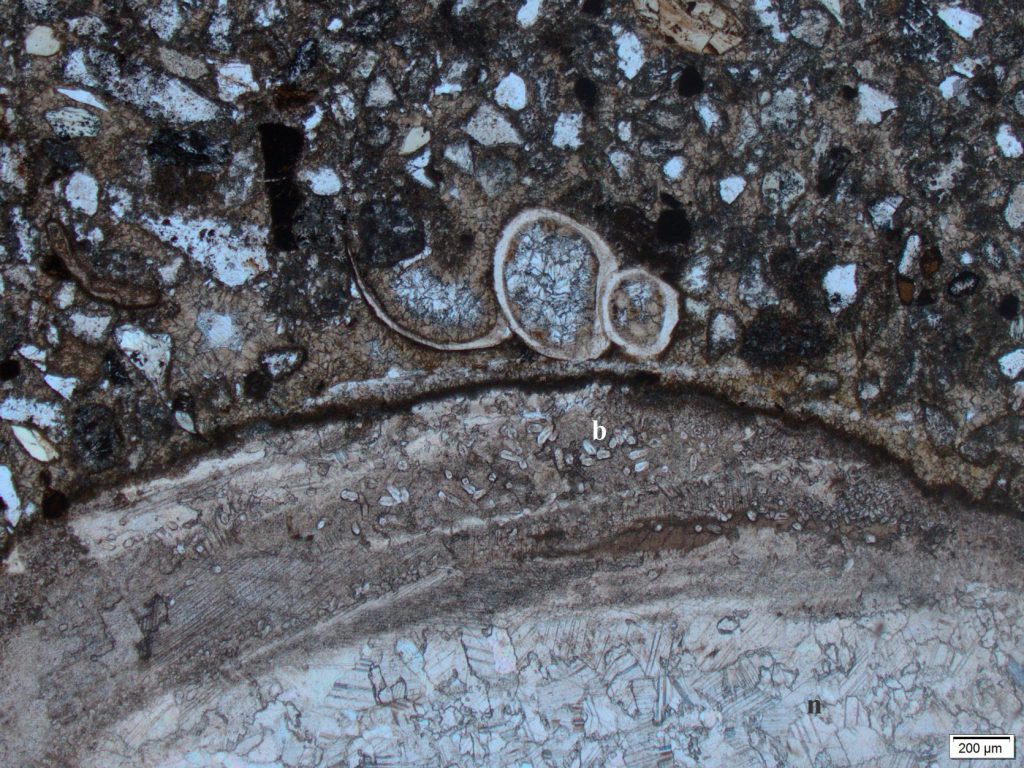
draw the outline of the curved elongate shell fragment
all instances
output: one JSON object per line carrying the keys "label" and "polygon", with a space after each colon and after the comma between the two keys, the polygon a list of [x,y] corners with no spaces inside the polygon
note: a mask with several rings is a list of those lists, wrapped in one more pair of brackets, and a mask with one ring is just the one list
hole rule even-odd
{"label": "curved elongate shell fragment", "polygon": [[[512,219],[505,227],[494,252],[494,285],[498,302],[511,329],[533,349],[548,357],[566,360],[585,360],[598,358],[608,347],[609,343],[597,310],[602,286],[618,266],[617,259],[606,242],[593,230],[560,213],[542,208],[524,210]],[[594,277],[593,316],[588,329],[588,337],[585,341],[563,346],[556,346],[538,337],[524,326],[517,316],[514,300],[509,296],[506,269],[513,247],[531,226],[537,224],[551,224],[569,231],[584,240],[597,264],[597,269]]]}
{"label": "curved elongate shell fragment", "polygon": [[489,333],[475,339],[461,342],[441,342],[430,339],[400,324],[387,313],[373,292],[372,288],[364,281],[358,265],[346,242],[345,251],[349,261],[355,283],[360,294],[380,321],[393,331],[423,346],[442,351],[468,351],[494,347],[510,337],[511,331],[504,318],[498,315],[494,326]]}
{"label": "curved elongate shell fragment", "polygon": [[160,300],[160,292],[151,286],[121,282],[99,278],[93,274],[92,269],[85,258],[74,246],[70,235],[64,225],[54,219],[46,223],[46,232],[49,245],[70,275],[83,291],[91,297],[100,301],[127,308],[147,308],[157,305]]}
{"label": "curved elongate shell fragment", "polygon": [[53,445],[44,434],[37,430],[23,425],[13,424],[11,428],[16,439],[30,456],[40,462],[47,463],[59,457],[59,453]]}
{"label": "curved elongate shell fragment", "polygon": [[[665,282],[642,269],[633,268],[613,273],[603,287],[600,302],[600,317],[606,333],[612,341],[627,353],[635,357],[653,357],[665,350],[669,344],[672,333],[678,321],[678,311],[679,297],[677,291]],[[661,321],[657,335],[642,343],[627,338],[620,332],[612,315],[612,303],[615,292],[621,286],[630,282],[645,283],[650,288],[659,293],[662,307]]]}
{"label": "curved elongate shell fragment", "polygon": [[694,2],[684,3],[677,0],[633,0],[636,9],[641,18],[654,26],[685,50],[699,54],[722,54],[742,43],[743,28],[738,19],[727,9],[714,2]]}

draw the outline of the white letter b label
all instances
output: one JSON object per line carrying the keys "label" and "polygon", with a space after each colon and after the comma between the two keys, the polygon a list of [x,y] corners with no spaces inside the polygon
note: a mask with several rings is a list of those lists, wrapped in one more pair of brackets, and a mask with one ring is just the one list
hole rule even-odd
{"label": "white letter b label", "polygon": [[592,420],[593,430],[592,439],[596,441],[602,441],[606,438],[607,432],[606,427],[599,424],[597,420]]}

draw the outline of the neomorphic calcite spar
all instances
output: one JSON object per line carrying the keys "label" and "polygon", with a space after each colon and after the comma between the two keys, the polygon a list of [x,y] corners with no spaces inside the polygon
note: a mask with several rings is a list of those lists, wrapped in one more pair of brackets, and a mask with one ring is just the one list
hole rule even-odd
{"label": "neomorphic calcite spar", "polygon": [[523,210],[507,223],[494,250],[493,287],[502,313],[489,332],[477,338],[458,342],[438,342],[392,318],[362,277],[354,259],[352,265],[360,291],[373,311],[389,328],[417,342],[433,348],[452,351],[487,348],[499,344],[515,332],[529,347],[548,357],[567,360],[585,360],[599,358],[613,342],[633,357],[653,357],[666,349],[678,319],[678,293],[668,284],[638,267],[620,271],[618,258],[606,241],[593,230],[563,214],[542,207]]}
{"label": "neomorphic calcite spar", "polygon": [[[950,733],[1022,733],[1021,628],[1024,624],[1024,523],[918,489],[897,466],[825,433],[680,393],[647,398],[648,385],[593,384],[584,387],[492,388],[423,400],[413,407],[281,430],[263,430],[182,472],[169,473],[104,492],[75,510],[65,525],[42,526],[16,542],[0,580],[0,765],[117,768],[201,766],[423,766],[675,766],[715,768],[786,765],[900,768],[937,765]],[[605,440],[588,439],[595,416],[609,424]],[[821,713],[808,716],[807,700],[821,701]]]}

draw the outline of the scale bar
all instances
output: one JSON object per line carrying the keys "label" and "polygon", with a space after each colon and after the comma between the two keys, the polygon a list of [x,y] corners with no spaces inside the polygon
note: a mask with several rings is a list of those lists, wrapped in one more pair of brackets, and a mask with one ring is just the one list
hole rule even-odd
{"label": "scale bar", "polygon": [[1015,735],[949,735],[949,758],[956,760],[1015,759]]}

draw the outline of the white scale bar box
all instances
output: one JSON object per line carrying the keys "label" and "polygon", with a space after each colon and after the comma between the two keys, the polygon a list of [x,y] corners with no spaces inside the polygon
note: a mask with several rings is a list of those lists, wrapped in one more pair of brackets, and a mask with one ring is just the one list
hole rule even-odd
{"label": "white scale bar box", "polygon": [[1015,759],[1015,737],[1011,735],[949,735],[949,758],[958,760]]}

